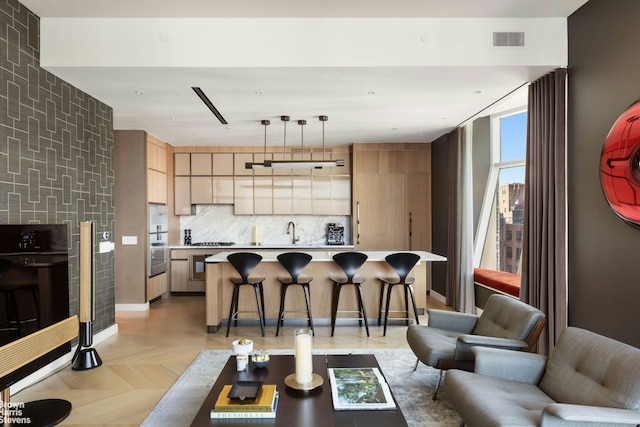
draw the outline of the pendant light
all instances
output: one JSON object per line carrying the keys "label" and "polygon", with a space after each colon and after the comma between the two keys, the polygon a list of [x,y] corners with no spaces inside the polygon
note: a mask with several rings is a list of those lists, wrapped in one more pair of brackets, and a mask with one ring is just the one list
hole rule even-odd
{"label": "pendant light", "polygon": [[[262,168],[266,167],[266,161],[264,162],[246,162],[245,165],[245,169],[255,169]],[[261,120],[261,123],[264,127],[264,157],[266,160],[267,133],[267,126],[270,125],[270,120]]]}
{"label": "pendant light", "polygon": [[[264,167],[278,168],[283,169],[299,169],[310,168],[321,169],[324,167],[344,167],[344,160],[325,160],[325,148],[324,127],[324,123],[328,120],[328,116],[323,115],[318,117],[322,124],[322,142],[323,160],[292,160],[288,161],[284,160],[280,161],[272,160],[265,160]],[[298,123],[301,127],[302,141],[302,153],[304,156],[304,148],[303,129],[306,124],[306,120],[299,120]]]}

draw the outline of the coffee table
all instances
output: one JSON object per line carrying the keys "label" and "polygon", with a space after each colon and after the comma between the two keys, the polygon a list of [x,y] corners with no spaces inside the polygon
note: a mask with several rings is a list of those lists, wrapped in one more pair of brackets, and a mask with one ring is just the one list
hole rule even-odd
{"label": "coffee table", "polygon": [[[310,391],[295,390],[285,385],[284,378],[295,371],[294,355],[272,355],[268,367],[261,369],[254,368],[251,363],[247,371],[237,373],[235,357],[230,357],[192,422],[191,426],[216,426],[232,424],[236,427],[264,425],[295,427],[331,427],[378,426],[382,427],[395,426],[408,426],[396,402],[397,410],[370,410],[334,411],[327,368],[334,367],[379,367],[375,355],[313,355],[313,372],[321,376],[324,382],[322,386]],[[266,384],[275,384],[280,396],[275,419],[210,419],[210,412],[224,385],[231,384],[241,380],[262,381]]]}

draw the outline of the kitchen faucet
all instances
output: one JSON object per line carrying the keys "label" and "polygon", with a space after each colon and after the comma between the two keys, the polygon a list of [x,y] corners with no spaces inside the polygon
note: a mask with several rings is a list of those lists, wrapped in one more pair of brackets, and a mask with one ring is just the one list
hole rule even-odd
{"label": "kitchen faucet", "polygon": [[292,244],[294,244],[300,240],[298,239],[300,238],[296,237],[295,224],[291,221],[290,221],[287,226],[287,234],[291,234],[291,227],[293,227],[293,233],[292,240]]}

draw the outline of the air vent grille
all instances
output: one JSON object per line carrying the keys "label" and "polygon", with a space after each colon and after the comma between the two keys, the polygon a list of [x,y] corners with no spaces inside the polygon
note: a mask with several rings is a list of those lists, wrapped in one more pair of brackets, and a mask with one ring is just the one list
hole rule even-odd
{"label": "air vent grille", "polygon": [[524,32],[493,32],[493,47],[525,47],[525,36]]}

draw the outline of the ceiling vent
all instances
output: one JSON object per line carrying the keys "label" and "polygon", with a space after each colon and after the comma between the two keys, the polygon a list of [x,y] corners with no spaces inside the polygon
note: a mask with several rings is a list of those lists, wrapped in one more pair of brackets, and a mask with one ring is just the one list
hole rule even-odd
{"label": "ceiling vent", "polygon": [[524,32],[493,32],[493,47],[525,47],[525,36]]}

